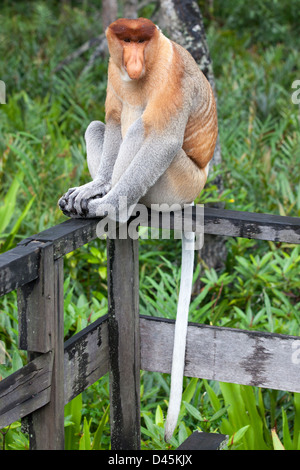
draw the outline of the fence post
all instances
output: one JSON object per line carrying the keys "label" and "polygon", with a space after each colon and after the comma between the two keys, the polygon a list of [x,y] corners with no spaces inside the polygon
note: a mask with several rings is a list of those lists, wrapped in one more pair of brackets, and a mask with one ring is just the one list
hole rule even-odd
{"label": "fence post", "polygon": [[139,317],[139,273],[138,250],[138,240],[116,238],[118,239],[108,239],[107,251],[108,255],[108,294],[109,306],[108,327],[110,374],[110,397],[111,409],[110,413],[111,435],[111,450],[140,450],[140,340]]}
{"label": "fence post", "polygon": [[30,448],[40,450],[64,450],[64,370],[63,301],[63,258],[54,261],[53,252],[53,245],[49,243],[44,243],[40,250],[39,271],[38,279],[29,283],[18,289],[19,335],[19,348],[27,350],[29,361],[41,354],[51,351],[54,360],[51,385],[50,402],[26,417],[26,423],[29,434]]}

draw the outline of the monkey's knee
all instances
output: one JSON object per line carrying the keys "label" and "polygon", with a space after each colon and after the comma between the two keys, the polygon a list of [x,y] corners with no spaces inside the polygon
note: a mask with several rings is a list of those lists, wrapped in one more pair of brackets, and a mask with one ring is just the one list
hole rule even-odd
{"label": "monkey's knee", "polygon": [[105,132],[105,124],[100,121],[92,121],[87,128],[85,134],[86,147],[87,155],[87,162],[90,173],[93,179],[96,177],[97,171],[99,167],[103,149],[104,136]]}
{"label": "monkey's knee", "polygon": [[85,132],[85,139],[86,143],[94,142],[97,143],[102,142],[102,146],[103,144],[105,129],[105,125],[103,122],[99,121],[92,121],[88,126]]}

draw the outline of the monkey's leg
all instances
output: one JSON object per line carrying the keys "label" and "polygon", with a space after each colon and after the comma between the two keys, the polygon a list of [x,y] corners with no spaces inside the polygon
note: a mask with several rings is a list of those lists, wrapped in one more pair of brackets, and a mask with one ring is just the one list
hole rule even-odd
{"label": "monkey's leg", "polygon": [[92,179],[95,179],[99,168],[102,155],[103,151],[104,138],[105,132],[105,124],[100,121],[92,121],[86,130],[85,135],[88,168]]}
{"label": "monkey's leg", "polygon": [[[70,188],[67,192],[59,201],[59,206],[65,215],[76,217],[77,214],[74,208],[74,201],[79,192],[85,197],[82,204],[83,216],[89,199],[95,197],[100,198],[106,195],[111,190],[111,177],[115,160],[118,153],[120,142],[120,131],[114,129],[114,126],[109,126],[104,124],[100,121],[92,121],[89,125],[85,133],[88,167],[93,181],[77,188]],[[107,151],[105,153],[105,147]]]}
{"label": "monkey's leg", "polygon": [[171,206],[173,204],[179,204],[182,206],[185,204],[190,204],[201,192],[206,182],[208,171],[208,166],[202,169],[201,169],[187,156],[182,148],[176,155],[170,166],[162,176],[158,180],[147,192],[142,198],[140,202],[144,204],[148,207],[151,207],[151,204],[160,204],[164,203]]}

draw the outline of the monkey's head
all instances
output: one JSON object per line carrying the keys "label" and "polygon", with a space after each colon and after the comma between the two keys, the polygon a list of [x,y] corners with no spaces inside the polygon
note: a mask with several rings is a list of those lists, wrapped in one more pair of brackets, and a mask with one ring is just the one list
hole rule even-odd
{"label": "monkey's head", "polygon": [[115,64],[120,68],[121,72],[127,72],[129,79],[134,80],[138,80],[145,75],[148,64],[151,60],[149,49],[153,52],[155,48],[149,48],[150,43],[153,45],[158,42],[159,31],[155,24],[149,20],[144,18],[134,19],[122,19],[115,20],[107,29],[106,34],[110,55]]}

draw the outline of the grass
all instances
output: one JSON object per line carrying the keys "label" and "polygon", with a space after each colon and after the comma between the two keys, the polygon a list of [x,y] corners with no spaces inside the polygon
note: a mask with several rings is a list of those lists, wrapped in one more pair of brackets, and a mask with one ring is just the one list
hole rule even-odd
{"label": "grass", "polygon": [[[83,133],[92,119],[103,119],[107,61],[99,61],[88,73],[82,73],[88,53],[58,72],[53,72],[58,63],[88,39],[100,33],[100,15],[96,2],[75,2],[74,9],[62,8],[58,2],[4,2],[1,11],[0,56],[5,58],[0,64],[0,79],[6,82],[8,104],[0,106],[0,252],[8,250],[23,238],[66,220],[57,207],[57,201],[67,188],[88,181]],[[210,175],[210,182],[219,171],[225,181],[222,195],[211,183],[207,184],[199,201],[205,203],[223,201],[228,209],[300,216],[300,156],[299,107],[291,102],[292,82],[300,76],[299,42],[294,2],[274,2],[272,13],[264,14],[268,20],[265,26],[260,24],[262,3],[254,0],[250,11],[231,1],[225,3],[215,0],[214,11],[205,17],[208,41],[213,60],[218,96],[219,125],[223,164]],[[223,432],[229,435],[228,449],[300,449],[300,394],[185,378],[181,418],[170,447],[163,442],[163,428],[169,393],[169,375],[142,372],[141,389],[142,449],[161,449],[177,447],[194,429],[212,432]],[[200,290],[193,297],[189,320],[208,324],[273,332],[299,336],[300,317],[299,274],[300,251],[298,246],[243,239],[227,239],[228,254],[225,267],[220,273],[207,268],[200,257],[195,276],[201,276]],[[65,335],[66,339],[106,312],[107,307],[105,242],[98,240],[65,257]],[[179,281],[180,242],[172,240],[143,240],[140,244],[140,306],[142,314],[175,317]],[[109,401],[108,378],[104,377],[65,407],[66,447],[74,449],[107,449],[109,445]],[[0,366],[0,376],[5,377],[26,363],[26,354],[17,348],[17,318],[16,295],[14,291],[0,300],[0,340],[4,341],[7,352],[6,363]],[[20,432],[20,422],[0,432],[1,448],[14,449],[28,448],[28,438]],[[287,3],[282,11],[280,3]]]}

